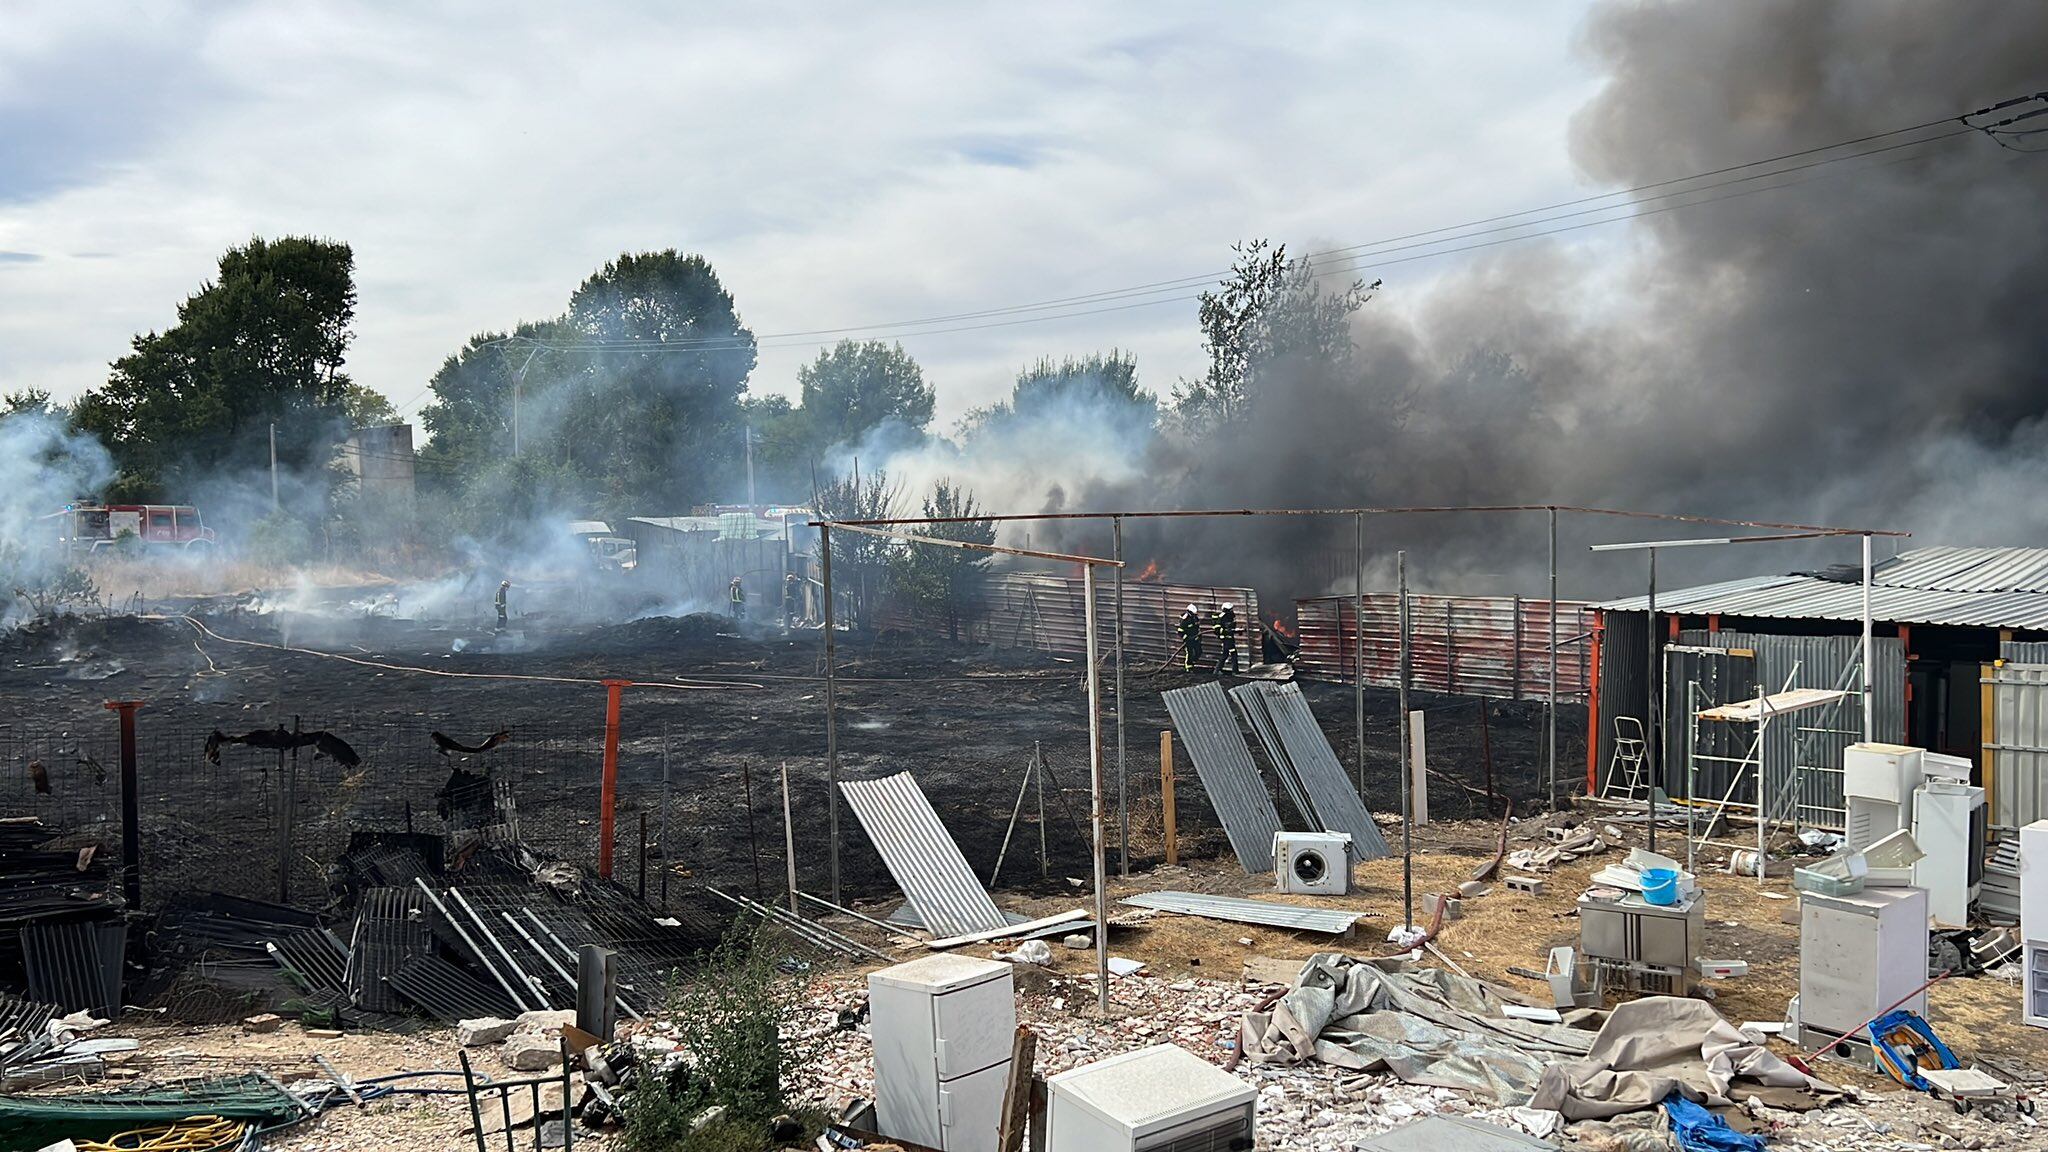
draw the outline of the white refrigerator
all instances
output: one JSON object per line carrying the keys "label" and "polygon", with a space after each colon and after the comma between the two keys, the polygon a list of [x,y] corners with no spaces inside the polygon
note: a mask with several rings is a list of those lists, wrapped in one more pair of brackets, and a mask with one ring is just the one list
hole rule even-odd
{"label": "white refrigerator", "polygon": [[874,1048],[877,1122],[883,1135],[951,1152],[995,1152],[1016,1027],[1013,975],[1010,964],[965,956],[941,954],[918,959],[870,974],[870,1029]]}

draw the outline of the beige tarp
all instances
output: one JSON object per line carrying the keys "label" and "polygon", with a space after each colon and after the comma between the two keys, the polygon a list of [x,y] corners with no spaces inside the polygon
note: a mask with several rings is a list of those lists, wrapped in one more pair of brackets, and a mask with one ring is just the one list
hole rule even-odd
{"label": "beige tarp", "polygon": [[1745,1094],[1734,1087],[1736,1081],[1810,1093],[1837,1094],[1836,1087],[1811,1078],[1748,1039],[1704,1002],[1670,997],[1652,997],[1621,1004],[1613,1010],[1584,1059],[1545,1068],[1529,1106],[1559,1111],[1569,1120],[1604,1118],[1654,1106],[1674,1090],[1708,1105],[1724,1105]]}

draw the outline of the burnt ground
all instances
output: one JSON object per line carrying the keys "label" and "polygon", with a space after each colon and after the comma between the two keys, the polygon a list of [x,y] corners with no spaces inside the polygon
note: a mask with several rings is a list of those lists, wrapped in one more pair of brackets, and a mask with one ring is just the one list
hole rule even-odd
{"label": "burnt ground", "polygon": [[[180,887],[207,883],[177,872],[179,854],[227,862],[272,852],[264,791],[236,774],[267,770],[271,754],[231,748],[219,769],[198,760],[203,734],[285,724],[334,730],[364,752],[359,771],[308,763],[316,812],[301,792],[301,829],[323,828],[330,839],[297,845],[299,875],[314,875],[342,827],[425,819],[449,766],[424,741],[429,729],[473,741],[502,727],[515,735],[505,748],[470,762],[512,773],[523,833],[542,850],[587,864],[594,855],[605,694],[597,679],[634,679],[622,705],[618,876],[633,883],[641,812],[659,840],[664,731],[671,759],[669,855],[678,871],[744,890],[781,891],[784,861],[778,768],[790,771],[800,885],[821,893],[828,885],[823,650],[819,632],[735,627],[719,617],[660,618],[547,633],[533,624],[518,638],[382,618],[353,620],[225,613],[199,617],[214,636],[177,617],[105,619],[26,629],[0,639],[0,689],[12,762],[0,802],[43,811],[89,781],[62,764],[55,798],[29,795],[20,772],[53,731],[84,738],[111,767],[115,719],[102,706],[108,699],[141,699],[146,859],[162,860]],[[903,633],[848,637],[838,645],[841,771],[846,777],[913,771],[980,876],[990,873],[1032,748],[1039,747],[1061,789],[1047,789],[1047,876],[1039,877],[1035,812],[1028,803],[1004,872],[1004,887],[1055,893],[1088,872],[1085,695],[1081,662],[1032,652],[969,647]],[[1416,708],[1441,709],[1429,733],[1433,812],[1440,818],[1485,817],[1484,763],[1489,752],[1497,792],[1530,812],[1543,795],[1541,704],[1492,701],[1484,740],[1473,700],[1416,697]],[[1129,668],[1125,680],[1133,869],[1159,859],[1158,735],[1169,723],[1158,693],[1200,679],[1177,670]],[[1398,806],[1393,693],[1367,692],[1367,800],[1383,814]],[[1184,857],[1228,856],[1228,846],[1183,752],[1177,767],[1179,844]],[[886,897],[895,889],[849,812],[842,807],[843,889],[849,900]],[[1341,759],[1353,764],[1352,692],[1342,685],[1303,684]],[[1560,709],[1559,764],[1564,787],[1584,774],[1583,710]],[[1114,811],[1114,726],[1105,689],[1106,774]],[[155,805],[202,809],[157,823]],[[152,904],[171,881],[152,876]]]}

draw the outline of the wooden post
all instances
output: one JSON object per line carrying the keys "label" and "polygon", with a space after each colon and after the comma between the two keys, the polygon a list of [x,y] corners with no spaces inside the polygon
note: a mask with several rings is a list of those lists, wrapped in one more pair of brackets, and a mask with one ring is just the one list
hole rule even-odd
{"label": "wooden post", "polygon": [[1160,734],[1160,766],[1165,863],[1169,866],[1176,866],[1178,862],[1176,823],[1175,788],[1173,758],[1173,739],[1171,730],[1163,730]]}
{"label": "wooden post", "polygon": [[1035,1035],[1028,1027],[1018,1026],[1014,1035],[1012,1057],[999,1124],[998,1152],[1023,1152],[1027,1127],[1030,1122],[1033,1074],[1035,1063]]}
{"label": "wooden post", "polygon": [[786,761],[780,767],[786,850],[786,880],[788,891],[787,897],[791,913],[801,916],[797,893],[798,889],[796,863],[794,853],[794,835],[788,771]]}

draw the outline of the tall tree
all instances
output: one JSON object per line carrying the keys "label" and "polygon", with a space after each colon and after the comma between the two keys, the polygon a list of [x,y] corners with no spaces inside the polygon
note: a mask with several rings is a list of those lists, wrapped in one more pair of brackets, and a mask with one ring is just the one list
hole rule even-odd
{"label": "tall tree", "polygon": [[257,238],[222,255],[217,276],[180,304],[176,325],[134,338],[132,352],[113,363],[109,381],[74,405],[74,422],[109,445],[121,472],[117,490],[131,496],[170,496],[204,478],[237,471],[255,472],[268,463],[270,422],[278,426],[277,448],[280,466],[310,478],[324,471],[334,445],[349,430],[351,398],[359,395],[343,369],[356,299],[351,249],[345,244],[306,237],[287,237],[272,241]]}
{"label": "tall tree", "polygon": [[1058,425],[1070,421],[1114,425],[1118,431],[1150,430],[1156,422],[1158,399],[1139,385],[1135,358],[1116,349],[1083,357],[1043,358],[1018,372],[1010,398],[968,413],[959,430],[963,438],[971,442],[976,437],[1034,424]]}
{"label": "tall tree", "polygon": [[800,400],[816,451],[821,452],[836,445],[855,446],[872,431],[893,426],[903,441],[915,440],[929,426],[935,407],[935,389],[925,381],[920,365],[898,344],[845,340],[819,353],[817,359],[799,368]]}
{"label": "tall tree", "polygon": [[1292,360],[1305,361],[1342,371],[1352,360],[1348,318],[1368,301],[1379,282],[1369,285],[1355,280],[1334,292],[1324,292],[1310,261],[1288,259],[1285,248],[1256,240],[1232,246],[1237,255],[1231,272],[1216,290],[1201,293],[1198,317],[1210,363],[1202,377],[1183,380],[1174,387],[1175,407],[1182,417],[1198,427],[1234,421],[1254,397],[1263,374]]}
{"label": "tall tree", "polygon": [[[834,596],[852,608],[843,622],[851,627],[864,627],[871,618],[870,606],[887,573],[890,555],[898,546],[885,539],[861,533],[842,532],[831,540]],[[898,502],[898,490],[881,470],[873,470],[861,475],[848,474],[820,485],[815,497],[815,509],[822,520],[871,520],[893,518]]]}
{"label": "tall tree", "polygon": [[[911,543],[890,554],[890,574],[895,592],[945,621],[951,639],[959,640],[961,623],[977,616],[984,606],[987,575],[994,555],[984,551]],[[994,544],[996,533],[994,521],[983,516],[972,494],[946,478],[940,478],[922,502],[924,517],[956,521],[916,526],[915,531],[932,538],[979,544]]]}

